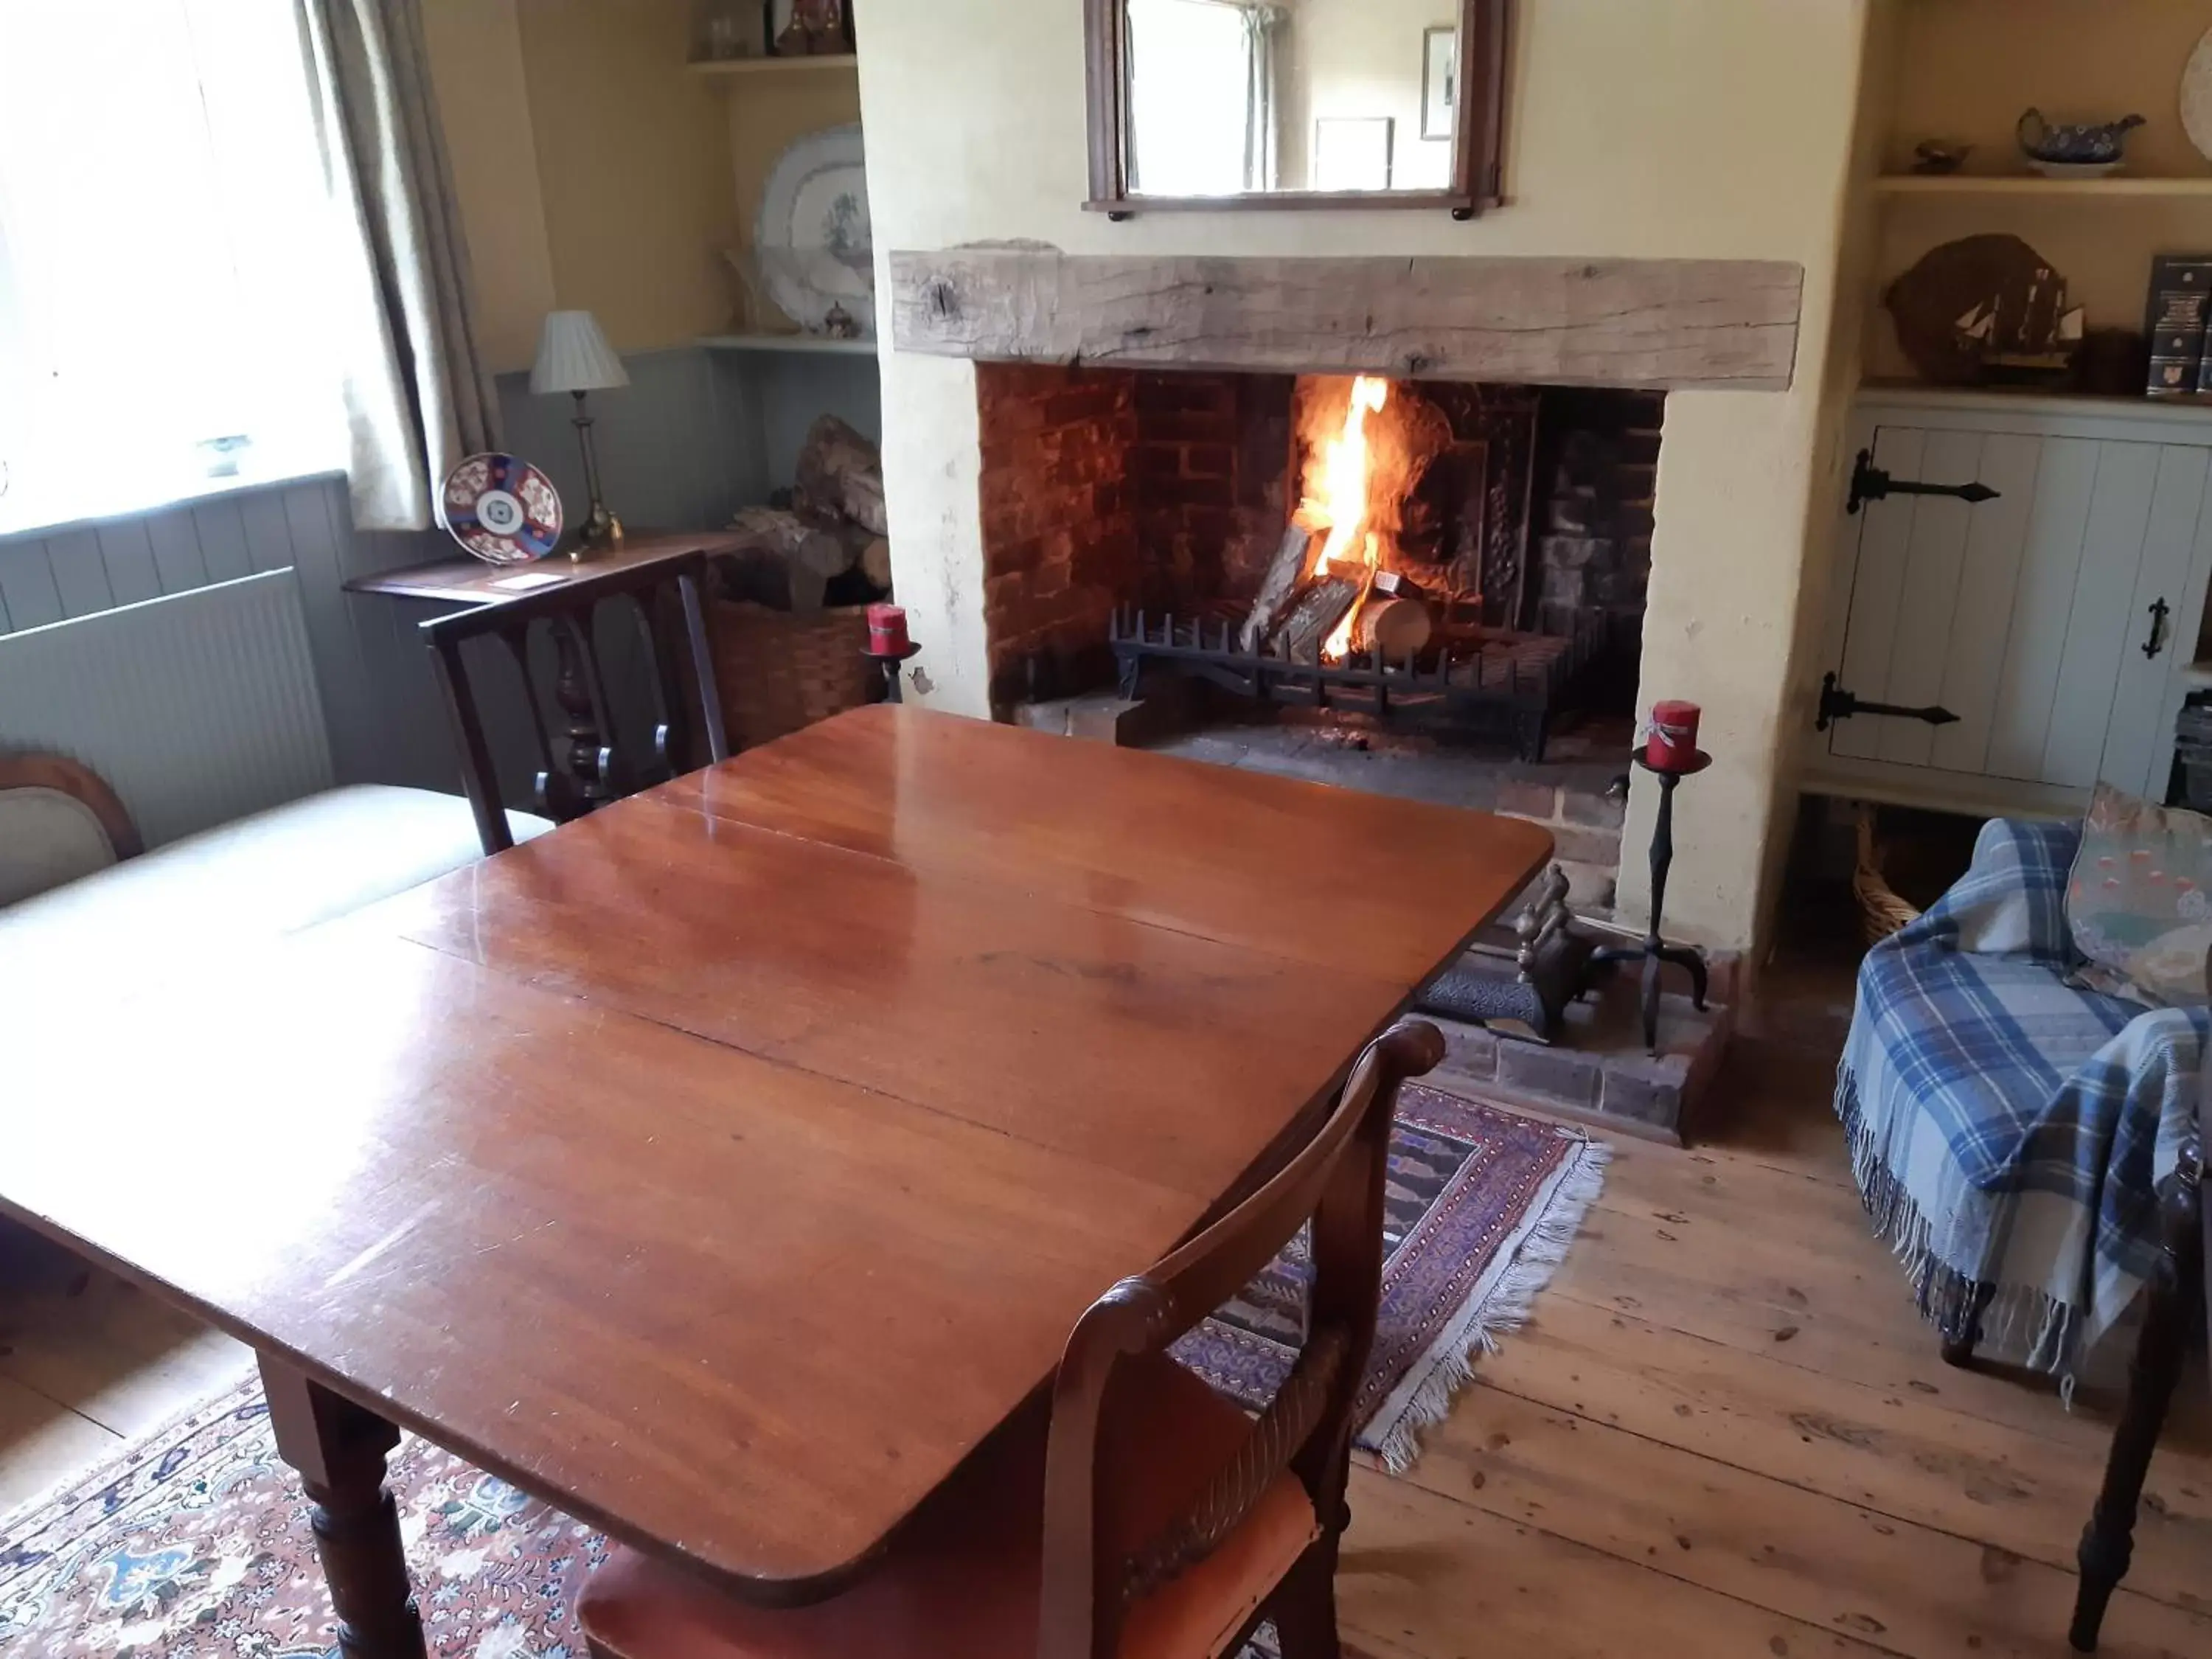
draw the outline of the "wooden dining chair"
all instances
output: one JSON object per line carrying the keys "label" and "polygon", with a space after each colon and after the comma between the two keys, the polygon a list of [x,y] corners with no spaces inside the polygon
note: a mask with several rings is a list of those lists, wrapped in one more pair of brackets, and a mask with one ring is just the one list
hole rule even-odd
{"label": "wooden dining chair", "polygon": [[[464,783],[487,856],[514,845],[489,744],[461,649],[470,640],[494,637],[505,645],[521,675],[537,753],[535,808],[557,822],[567,822],[606,801],[680,772],[695,710],[697,763],[717,763],[729,757],[724,720],[706,632],[702,593],[708,562],[703,551],[687,558],[609,568],[531,593],[422,623],[462,757]],[[626,599],[635,610],[651,705],[647,756],[637,762],[622,754],[592,628],[598,607],[607,599]],[[531,673],[530,638],[540,623],[551,635],[557,662],[554,699],[571,721],[564,750],[556,751]],[[665,634],[672,589],[689,672],[682,672]]]}
{"label": "wooden dining chair", "polygon": [[[1378,1312],[1389,1141],[1400,1084],[1433,1068],[1444,1048],[1434,1026],[1408,1022],[1370,1045],[1319,1133],[1257,1192],[1146,1273],[1114,1285],[1077,1323],[1052,1387],[997,1433],[900,1528],[882,1559],[842,1594],[807,1607],[774,1609],[734,1600],[660,1559],[619,1547],[587,1582],[578,1610],[594,1659],[1209,1659],[1234,1651],[1263,1620],[1275,1623],[1284,1659],[1337,1659],[1334,1583],[1358,1400]],[[1313,1278],[1308,1336],[1287,1380],[1256,1421],[1168,1356],[1170,1345],[1246,1285],[1310,1219]]]}

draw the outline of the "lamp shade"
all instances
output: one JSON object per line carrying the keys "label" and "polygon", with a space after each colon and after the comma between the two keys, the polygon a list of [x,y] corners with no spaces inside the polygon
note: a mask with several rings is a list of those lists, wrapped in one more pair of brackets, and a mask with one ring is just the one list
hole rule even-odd
{"label": "lamp shade", "polygon": [[555,311],[546,316],[530,384],[533,393],[580,392],[626,386],[630,381],[620,357],[612,349],[589,311]]}

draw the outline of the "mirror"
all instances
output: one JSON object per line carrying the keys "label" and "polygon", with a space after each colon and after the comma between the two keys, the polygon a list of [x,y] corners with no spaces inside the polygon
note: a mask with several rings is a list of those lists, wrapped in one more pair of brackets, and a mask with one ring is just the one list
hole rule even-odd
{"label": "mirror", "polygon": [[1464,219],[1498,202],[1508,0],[1087,0],[1092,207],[1116,217],[1167,209],[1383,205],[1446,208]]}

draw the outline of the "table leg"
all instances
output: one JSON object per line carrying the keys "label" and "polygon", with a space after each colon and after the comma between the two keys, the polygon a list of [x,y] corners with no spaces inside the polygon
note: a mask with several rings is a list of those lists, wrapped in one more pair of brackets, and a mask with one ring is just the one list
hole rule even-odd
{"label": "table leg", "polygon": [[312,1528],[338,1620],[338,1650],[344,1659],[426,1659],[425,1640],[407,1575],[396,1504],[385,1486],[386,1456],[399,1439],[396,1428],[264,1353],[259,1364],[279,1455],[299,1473],[313,1504]]}

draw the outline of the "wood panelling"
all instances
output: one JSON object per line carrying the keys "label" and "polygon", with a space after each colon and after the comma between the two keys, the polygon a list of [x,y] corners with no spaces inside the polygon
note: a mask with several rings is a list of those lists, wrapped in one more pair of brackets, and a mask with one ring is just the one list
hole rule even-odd
{"label": "wood panelling", "polygon": [[1802,268],[1779,262],[1501,258],[1169,258],[1065,255],[1049,249],[964,249],[891,254],[896,345],[902,351],[991,360],[1300,372],[1370,372],[1408,377],[1666,388],[1784,389],[1792,381],[1802,295]]}

